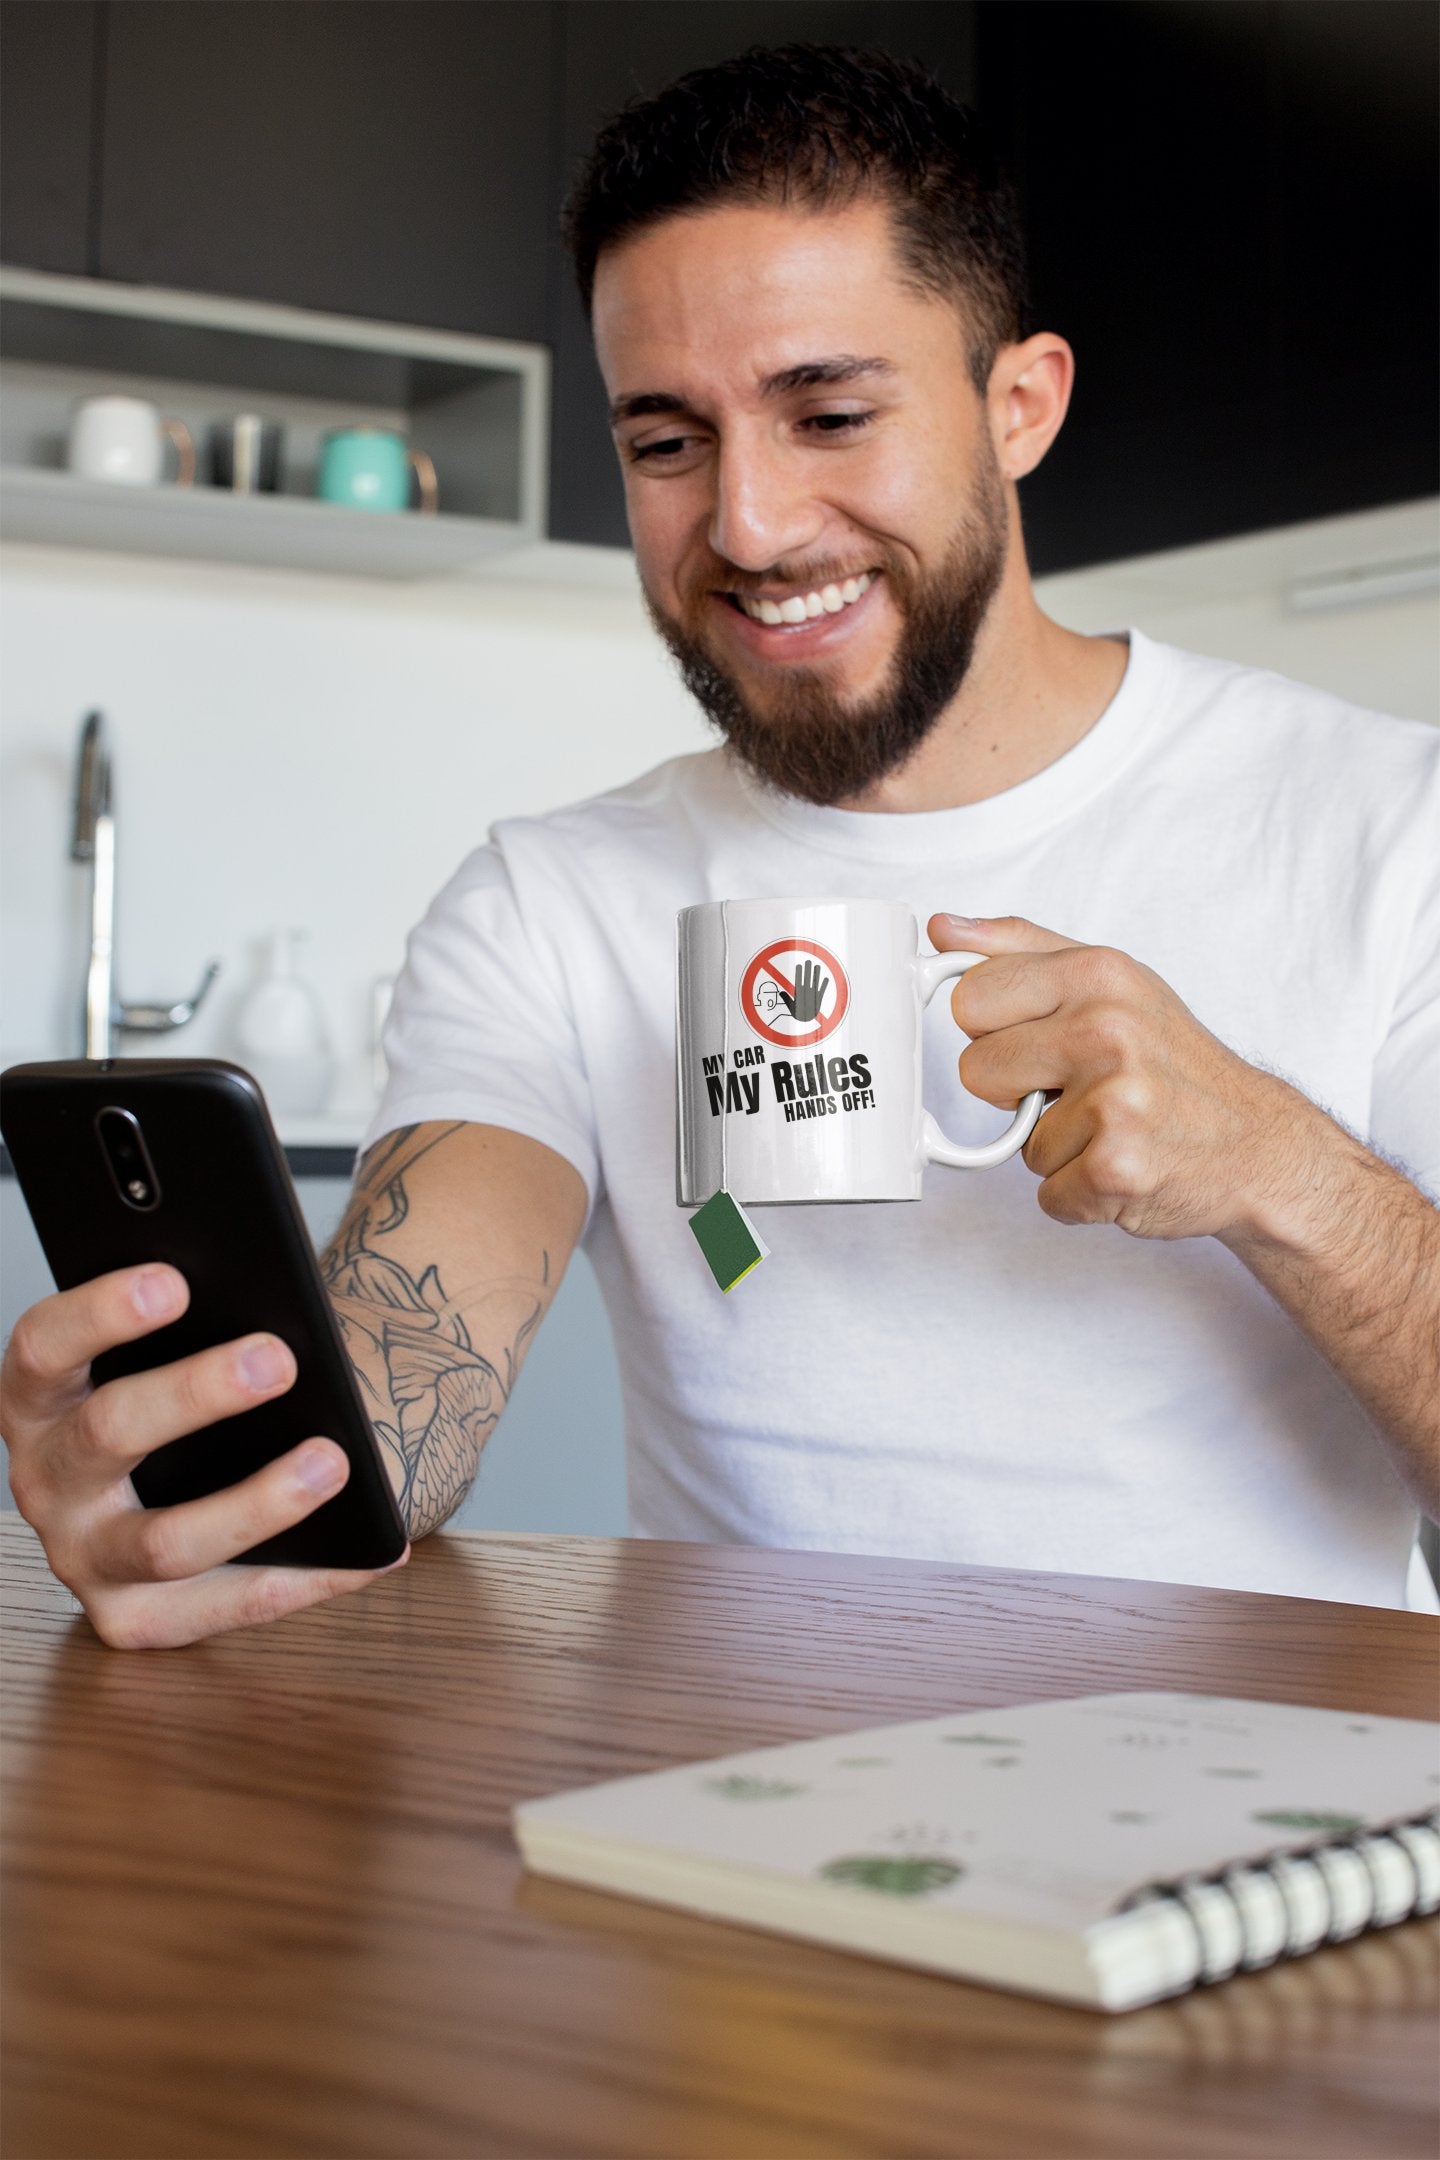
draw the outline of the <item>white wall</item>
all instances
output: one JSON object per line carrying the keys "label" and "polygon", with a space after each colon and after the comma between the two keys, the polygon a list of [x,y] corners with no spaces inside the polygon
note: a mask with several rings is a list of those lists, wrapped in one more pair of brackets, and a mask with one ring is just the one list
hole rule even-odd
{"label": "white wall", "polygon": [[[1440,723],[1440,502],[1428,500],[1172,552],[1049,579],[1037,588],[1050,613],[1078,630],[1098,630],[1132,622],[1155,637],[1198,651],[1270,669],[1325,688],[1363,707]],[[1424,567],[1429,588],[1416,596],[1318,613],[1296,612],[1288,597],[1293,585],[1369,568],[1381,570]]]}
{"label": "white wall", "polygon": [[[226,1055],[230,1022],[267,928],[295,924],[313,931],[305,970],[320,989],[345,1067],[339,1132],[354,1139],[364,1087],[371,979],[399,966],[405,932],[439,883],[494,818],[584,796],[709,739],[648,629],[624,557],[560,548],[474,580],[406,586],[12,547],[0,551],[0,636],[3,640],[3,865],[0,869],[0,1057],[73,1054],[84,939],[84,870],[67,862],[73,755],[80,716],[98,704],[112,723],[120,824],[120,989],[132,1000],[185,995],[212,955],[224,965],[210,1008],[169,1046],[196,1055]],[[1041,591],[1059,618],[1086,629],[1133,622],[1161,637],[1291,672],[1365,704],[1439,720],[1440,605],[1434,594],[1315,618],[1287,614],[1282,587],[1295,571],[1400,559],[1434,547],[1435,506],[1424,504],[1053,580]]]}
{"label": "white wall", "polygon": [[647,626],[624,557],[597,565],[611,586],[530,586],[496,580],[404,586],[13,547],[0,551],[0,637],[3,641],[3,863],[0,879],[3,1056],[75,1054],[87,871],[67,860],[74,751],[81,715],[96,704],[108,714],[114,744],[119,833],[119,983],[129,1000],[186,995],[210,956],[224,966],[209,1008],[166,1045],[196,1055],[226,1055],[228,1029],[267,927],[298,924],[313,932],[304,967],[322,993],[351,1091],[363,1084],[371,979],[398,968],[406,931],[442,880],[497,816],[549,807],[616,783],[707,738]]}

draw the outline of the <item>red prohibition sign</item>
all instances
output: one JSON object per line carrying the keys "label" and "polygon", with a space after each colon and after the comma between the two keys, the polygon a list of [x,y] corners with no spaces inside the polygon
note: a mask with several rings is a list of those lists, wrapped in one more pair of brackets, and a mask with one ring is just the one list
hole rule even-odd
{"label": "red prohibition sign", "polygon": [[[838,1027],[848,1009],[850,990],[847,974],[835,955],[822,945],[802,937],[792,936],[774,941],[763,948],[750,960],[741,982],[739,997],[742,1013],[748,1025],[767,1042],[785,1048],[807,1047],[825,1039]],[[799,1032],[783,1032],[762,1018],[755,997],[762,977],[772,981],[788,997],[795,997],[795,982],[780,961],[780,955],[805,954],[813,956],[831,980],[835,995],[834,1007],[827,1013],[822,1012],[814,1026]]]}

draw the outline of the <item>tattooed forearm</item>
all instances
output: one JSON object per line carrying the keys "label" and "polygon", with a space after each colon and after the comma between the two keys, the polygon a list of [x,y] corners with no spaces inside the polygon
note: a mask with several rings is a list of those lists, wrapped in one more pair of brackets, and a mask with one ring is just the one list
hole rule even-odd
{"label": "tattooed forearm", "polygon": [[435,1263],[417,1273],[381,1245],[403,1227],[410,1210],[405,1177],[422,1156],[459,1127],[406,1128],[388,1136],[364,1158],[348,1210],[320,1265],[382,1449],[390,1460],[403,1514],[413,1538],[423,1536],[449,1518],[462,1503],[475,1479],[480,1454],[507,1401],[550,1292],[550,1253],[541,1252],[538,1281],[503,1280],[448,1294]]}

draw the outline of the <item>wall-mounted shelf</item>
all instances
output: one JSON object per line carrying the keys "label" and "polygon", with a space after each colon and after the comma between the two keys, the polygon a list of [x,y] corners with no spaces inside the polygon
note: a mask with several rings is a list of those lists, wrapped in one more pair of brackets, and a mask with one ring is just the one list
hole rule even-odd
{"label": "wall-mounted shelf", "polygon": [[0,533],[7,539],[175,558],[223,561],[335,574],[408,579],[453,574],[489,555],[512,550],[529,537],[509,521],[461,516],[367,513],[292,496],[233,496],[208,487],[124,487],[80,480],[65,472],[0,467]]}
{"label": "wall-mounted shelf", "polygon": [[[397,579],[443,575],[541,538],[546,488],[548,353],[541,347],[309,313],[300,310],[4,268],[0,280],[0,536],[13,540]],[[245,410],[279,422],[285,432],[283,493],[242,497],[211,486],[135,488],[78,479],[64,468],[69,415],[79,399],[109,390],[145,397],[186,423],[202,449],[207,426]],[[432,456],[440,479],[439,515],[353,510],[317,502],[312,491],[322,436],[346,424],[393,427]]]}

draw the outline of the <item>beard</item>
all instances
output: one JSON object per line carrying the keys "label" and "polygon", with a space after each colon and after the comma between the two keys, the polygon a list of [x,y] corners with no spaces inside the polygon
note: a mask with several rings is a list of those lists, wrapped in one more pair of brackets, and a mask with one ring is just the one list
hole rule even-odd
{"label": "beard", "polygon": [[[762,710],[712,653],[701,625],[715,586],[741,590],[735,570],[718,557],[680,622],[665,616],[647,591],[650,618],[679,665],[685,685],[732,750],[765,785],[817,805],[830,806],[858,796],[904,763],[931,732],[964,683],[985,617],[1003,572],[1007,549],[1006,506],[1000,474],[990,459],[975,508],[959,526],[939,567],[926,578],[917,577],[896,551],[882,545],[867,566],[882,570],[901,619],[900,637],[882,688],[863,700],[848,702],[827,686],[819,669],[784,670]],[[835,565],[783,566],[743,579],[743,590],[777,583],[808,591],[835,580]]]}

